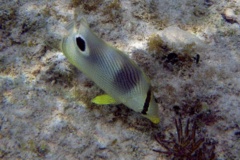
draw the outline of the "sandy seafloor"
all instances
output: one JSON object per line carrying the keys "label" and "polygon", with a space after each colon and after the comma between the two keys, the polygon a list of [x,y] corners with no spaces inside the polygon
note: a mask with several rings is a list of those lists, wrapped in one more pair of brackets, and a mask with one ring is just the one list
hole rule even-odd
{"label": "sandy seafloor", "polygon": [[[62,160],[91,159],[98,160],[102,159],[125,160],[165,160],[173,158],[154,151],[165,149],[153,138],[157,132],[167,136],[171,132],[176,136],[174,118],[182,115],[184,125],[187,118],[196,119],[198,126],[196,136],[203,136],[215,145],[215,159],[224,160],[240,160],[240,0],[234,0],[128,0],[112,1],[108,0],[88,1],[79,1],[57,0],[53,1],[37,0],[1,0],[0,7],[0,159],[33,160],[41,159]],[[58,48],[59,41],[66,31],[64,27],[74,19],[74,11],[77,7],[76,16],[86,18],[92,29],[97,35],[117,48],[126,52],[145,72],[150,78],[154,94],[157,100],[161,119],[160,124],[154,125],[140,115],[121,105],[98,106],[91,104],[90,100],[101,92],[98,88],[79,71],[70,64]],[[153,35],[159,35],[164,42],[172,52],[179,54],[186,50],[186,46],[190,47],[186,52],[191,56],[201,55],[198,63],[189,61],[190,66],[176,67],[171,60],[163,60],[156,50],[149,49],[149,38]]]}

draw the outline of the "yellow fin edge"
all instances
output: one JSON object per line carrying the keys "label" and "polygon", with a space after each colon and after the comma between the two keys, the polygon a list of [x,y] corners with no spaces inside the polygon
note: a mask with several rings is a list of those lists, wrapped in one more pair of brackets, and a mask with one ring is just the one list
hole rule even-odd
{"label": "yellow fin edge", "polygon": [[160,118],[155,116],[146,115],[142,115],[145,117],[151,121],[151,122],[155,124],[159,124],[160,122]]}

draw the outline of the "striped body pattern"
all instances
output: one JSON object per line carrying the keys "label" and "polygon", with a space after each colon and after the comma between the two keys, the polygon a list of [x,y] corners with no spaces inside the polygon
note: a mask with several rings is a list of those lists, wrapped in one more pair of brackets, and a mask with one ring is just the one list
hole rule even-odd
{"label": "striped body pattern", "polygon": [[159,123],[158,107],[155,101],[152,93],[150,89],[150,84],[148,79],[140,68],[125,54],[121,51],[109,45],[101,39],[94,34],[89,27],[85,19],[81,19],[81,20],[77,30],[75,22],[69,30],[69,34],[63,38],[61,44],[61,48],[64,54],[70,62],[72,64],[85,74],[88,78],[95,82],[95,83],[118,103],[123,103],[123,104],[137,112],[139,112],[145,117],[151,120],[155,124]]}

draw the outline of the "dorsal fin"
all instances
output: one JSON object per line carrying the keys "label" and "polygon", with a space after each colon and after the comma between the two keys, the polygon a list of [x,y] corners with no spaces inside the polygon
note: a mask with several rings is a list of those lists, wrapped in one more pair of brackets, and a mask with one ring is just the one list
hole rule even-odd
{"label": "dorsal fin", "polygon": [[72,33],[72,32],[76,31],[76,23],[77,22],[73,21],[69,23],[64,27],[68,32],[68,33]]}

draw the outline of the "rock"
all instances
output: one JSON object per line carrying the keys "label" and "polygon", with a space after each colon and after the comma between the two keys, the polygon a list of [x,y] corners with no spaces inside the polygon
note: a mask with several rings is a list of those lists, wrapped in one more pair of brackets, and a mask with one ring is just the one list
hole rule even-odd
{"label": "rock", "polygon": [[169,27],[168,27],[162,31],[161,36],[164,42],[166,42],[170,45],[174,47],[174,48],[179,50],[183,49],[186,45],[193,45],[197,48],[196,49],[204,48],[204,44],[202,40],[201,40],[196,36],[187,31],[185,31],[176,26],[171,26]]}
{"label": "rock", "polygon": [[223,16],[227,22],[232,23],[237,23],[237,16],[235,14],[233,9],[229,8],[228,8],[224,11]]}

